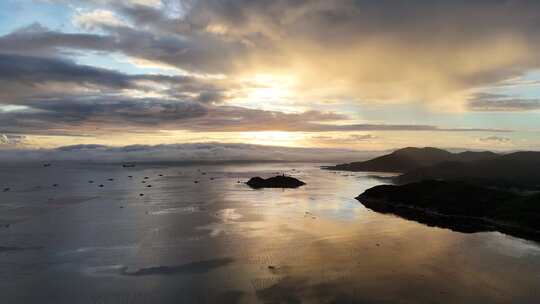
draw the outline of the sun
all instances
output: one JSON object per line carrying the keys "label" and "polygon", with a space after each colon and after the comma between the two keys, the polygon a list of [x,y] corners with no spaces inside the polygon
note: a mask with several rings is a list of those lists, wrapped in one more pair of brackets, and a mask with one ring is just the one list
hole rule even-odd
{"label": "sun", "polygon": [[277,131],[258,131],[256,132],[241,132],[240,136],[243,140],[243,142],[247,142],[251,144],[265,145],[272,146],[285,146],[294,147],[299,146],[299,142],[303,139],[303,136],[297,132]]}
{"label": "sun", "polygon": [[244,85],[243,89],[239,93],[236,98],[232,99],[231,102],[236,105],[266,110],[287,111],[292,111],[290,101],[294,100],[296,81],[292,75],[285,74],[263,73],[256,73],[241,77],[241,81]]}
{"label": "sun", "polygon": [[255,87],[251,89],[248,95],[248,98],[265,101],[269,101],[282,99],[292,96],[291,88],[293,83],[290,77],[285,77],[281,75],[263,74],[257,74],[254,78]]}

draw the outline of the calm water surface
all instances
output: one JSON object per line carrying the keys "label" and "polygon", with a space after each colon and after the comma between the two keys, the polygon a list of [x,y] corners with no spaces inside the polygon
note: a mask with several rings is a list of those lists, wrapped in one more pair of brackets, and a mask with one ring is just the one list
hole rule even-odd
{"label": "calm water surface", "polygon": [[[538,244],[496,233],[463,234],[369,211],[353,198],[381,181],[364,173],[336,173],[318,169],[319,164],[271,164],[168,166],[149,165],[126,168],[116,165],[55,164],[48,168],[37,165],[4,164],[0,170],[0,303],[540,303],[540,248]],[[242,183],[254,175],[268,177],[277,172],[285,172],[306,182],[308,186],[292,190],[271,189],[252,190]]]}

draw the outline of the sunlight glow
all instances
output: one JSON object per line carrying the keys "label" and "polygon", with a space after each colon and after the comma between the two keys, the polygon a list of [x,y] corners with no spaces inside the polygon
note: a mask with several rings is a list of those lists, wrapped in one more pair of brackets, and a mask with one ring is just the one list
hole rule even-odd
{"label": "sunlight glow", "polygon": [[257,132],[241,132],[240,137],[247,142],[251,144],[269,145],[284,146],[288,146],[292,147],[299,146],[299,142],[304,139],[304,135],[300,132],[271,131],[259,131]]}
{"label": "sunlight glow", "polygon": [[279,110],[286,111],[291,109],[291,102],[294,102],[293,97],[296,97],[295,87],[297,82],[293,76],[289,75],[262,73],[256,73],[258,74],[246,76],[241,78],[241,82],[245,84],[246,88],[238,98],[231,100],[233,104],[267,110]]}

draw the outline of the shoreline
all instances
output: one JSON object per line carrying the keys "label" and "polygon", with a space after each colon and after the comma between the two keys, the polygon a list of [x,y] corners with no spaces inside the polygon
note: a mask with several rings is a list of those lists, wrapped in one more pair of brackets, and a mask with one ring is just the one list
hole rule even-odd
{"label": "shoreline", "polygon": [[408,220],[412,220],[430,226],[449,229],[455,231],[465,233],[488,232],[496,231],[516,237],[522,238],[531,241],[540,242],[540,231],[511,223],[494,220],[489,218],[459,215],[449,215],[434,211],[427,208],[421,208],[395,202],[391,202],[385,199],[381,199],[369,198],[366,194],[361,194],[355,198],[367,208],[376,212],[387,214],[392,214]]}

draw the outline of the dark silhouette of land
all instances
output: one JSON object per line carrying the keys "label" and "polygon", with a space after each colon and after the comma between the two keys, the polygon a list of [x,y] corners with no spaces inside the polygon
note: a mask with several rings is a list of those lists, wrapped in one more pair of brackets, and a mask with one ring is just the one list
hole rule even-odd
{"label": "dark silhouette of land", "polygon": [[494,231],[494,230],[529,239],[540,240],[540,193],[528,194],[517,194],[513,192],[483,187],[459,181],[443,181],[425,180],[425,181],[401,185],[381,185],[368,189],[356,198],[367,207],[378,212],[395,214],[405,218],[415,220],[429,225],[442,227],[464,232]]}
{"label": "dark silhouette of land", "polygon": [[466,181],[476,185],[535,190],[540,190],[540,152],[529,151],[504,154],[497,154],[489,151],[481,152],[472,152],[452,153],[441,149],[426,147],[428,148],[406,148],[397,150],[393,153],[362,162],[355,162],[347,164],[342,164],[324,168],[333,170],[354,171],[396,172],[403,173],[391,180],[396,183],[401,184],[431,179],[453,181]]}
{"label": "dark silhouette of land", "polygon": [[498,154],[490,152],[470,152],[454,153],[434,148],[404,148],[387,155],[363,162],[338,165],[327,169],[354,171],[376,171],[399,172],[403,174],[390,179],[397,185],[380,185],[367,190],[356,198],[367,207],[379,212],[396,214],[405,218],[414,220],[430,225],[449,228],[464,232],[472,232],[498,230],[510,234],[540,240],[540,152],[518,152],[506,154]]}
{"label": "dark silhouette of land", "polygon": [[267,188],[297,188],[301,186],[305,185],[305,183],[295,178],[288,176],[282,175],[277,176],[266,179],[259,177],[254,177],[250,179],[247,183],[247,185],[254,189]]}
{"label": "dark silhouette of land", "polygon": [[482,159],[465,163],[453,162],[444,162],[431,166],[419,168],[409,171],[394,180],[398,183],[405,183],[429,179],[452,180],[459,180],[481,185],[501,187],[510,187],[522,189],[535,189],[540,190],[540,152],[516,152],[511,154],[501,155],[487,159]]}
{"label": "dark silhouette of land", "polygon": [[405,172],[427,166],[430,166],[444,162],[467,162],[494,158],[499,155],[492,152],[474,152],[470,151],[459,153],[452,153],[441,149],[429,147],[422,148],[409,147],[397,150],[390,154],[385,155],[366,161],[341,164],[334,166],[324,167],[325,169],[345,171],[353,171],[357,172],[361,171],[380,172]]}

